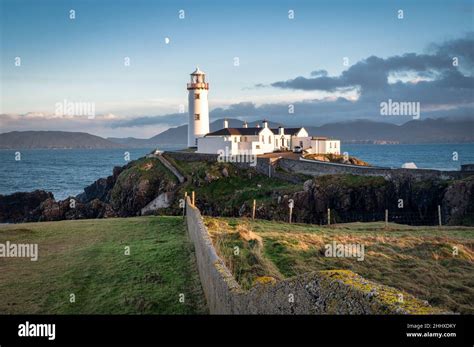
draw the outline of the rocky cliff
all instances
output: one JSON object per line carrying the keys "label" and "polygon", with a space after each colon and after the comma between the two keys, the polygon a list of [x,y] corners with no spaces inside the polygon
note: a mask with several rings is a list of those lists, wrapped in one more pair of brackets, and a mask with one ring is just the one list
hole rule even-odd
{"label": "rocky cliff", "polygon": [[84,192],[75,197],[70,197],[61,201],[56,201],[51,193],[43,191],[37,191],[29,193],[17,193],[4,196],[0,195],[0,222],[10,223],[72,219],[119,217],[133,216],[140,214],[140,210],[161,193],[172,191],[177,187],[177,179],[155,158],[144,158],[131,162],[123,167],[114,167],[112,175],[98,180],[84,188]]}
{"label": "rocky cliff", "polygon": [[196,203],[204,214],[212,216],[252,216],[252,200],[256,200],[256,218],[288,221],[288,206],[290,198],[294,201],[293,222],[327,224],[327,209],[331,208],[331,223],[362,221],[380,221],[384,219],[385,209],[389,210],[389,221],[407,224],[435,225],[438,221],[437,207],[442,206],[442,224],[474,225],[474,176],[459,180],[442,180],[434,178],[422,180],[407,176],[399,175],[390,179],[378,177],[347,175],[330,175],[290,180],[265,176],[254,169],[238,167],[232,164],[197,160],[193,161],[167,157],[171,163],[187,179],[182,183],[156,158],[144,158],[134,161],[123,167],[114,168],[112,175],[98,180],[85,188],[83,194],[60,201],[55,201],[51,193],[40,191],[0,196],[0,222],[18,222],[89,218],[122,217],[139,215],[144,207],[161,195],[167,198],[166,209],[160,209],[161,213],[182,214],[177,197],[182,197],[187,192],[196,191]]}

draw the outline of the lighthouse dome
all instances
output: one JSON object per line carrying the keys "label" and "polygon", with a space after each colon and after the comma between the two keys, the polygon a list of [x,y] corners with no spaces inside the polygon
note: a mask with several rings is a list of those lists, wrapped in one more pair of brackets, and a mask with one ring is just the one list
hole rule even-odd
{"label": "lighthouse dome", "polygon": [[190,75],[204,75],[205,73],[198,68],[200,67],[196,67],[196,70]]}

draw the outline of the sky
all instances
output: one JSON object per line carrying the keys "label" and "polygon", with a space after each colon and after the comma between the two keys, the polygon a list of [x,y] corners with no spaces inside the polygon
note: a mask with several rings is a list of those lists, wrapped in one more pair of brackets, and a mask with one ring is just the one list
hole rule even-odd
{"label": "sky", "polygon": [[[102,136],[146,138],[187,121],[187,83],[191,72],[198,66],[206,73],[210,85],[209,100],[212,119],[226,117],[252,120],[264,118],[290,125],[314,125],[362,118],[397,123],[408,121],[409,117],[388,117],[380,115],[380,101],[420,102],[423,117],[469,117],[473,115],[473,68],[474,56],[473,1],[447,0],[414,1],[380,0],[245,1],[74,0],[0,0],[1,59],[0,132],[19,130],[54,130],[83,131]],[[57,106],[65,102],[83,102],[94,105],[95,117],[57,115]],[[458,65],[453,66],[453,57],[458,58]],[[289,11],[294,11],[294,18],[289,18]],[[69,18],[73,9],[76,18]],[[294,113],[288,113],[290,104]]]}

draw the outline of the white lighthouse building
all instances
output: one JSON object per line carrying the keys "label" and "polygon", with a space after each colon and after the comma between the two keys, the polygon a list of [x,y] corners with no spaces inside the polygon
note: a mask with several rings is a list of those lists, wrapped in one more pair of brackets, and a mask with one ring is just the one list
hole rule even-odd
{"label": "white lighthouse building", "polygon": [[340,141],[320,137],[316,138],[310,137],[308,133],[303,127],[295,128],[270,128],[268,121],[264,120],[261,126],[249,127],[245,121],[242,128],[229,128],[229,122],[224,120],[222,129],[210,133],[208,98],[209,85],[206,81],[205,73],[198,68],[190,74],[191,78],[190,83],[187,83],[189,111],[188,126],[188,147],[195,148],[197,153],[215,154],[225,151],[231,155],[253,154],[259,155],[276,151],[294,151],[323,154],[328,153],[340,154]]}
{"label": "white lighthouse building", "polygon": [[189,110],[188,135],[188,147],[197,147],[198,143],[197,139],[202,137],[209,133],[209,119],[208,96],[209,85],[205,79],[205,73],[198,68],[191,74],[191,81],[186,85],[189,92],[188,98]]}

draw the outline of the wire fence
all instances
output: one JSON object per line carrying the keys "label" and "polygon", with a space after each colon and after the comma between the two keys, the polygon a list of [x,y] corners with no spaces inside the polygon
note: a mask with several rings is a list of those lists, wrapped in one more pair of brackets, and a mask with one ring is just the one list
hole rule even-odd
{"label": "wire fence", "polygon": [[[367,213],[349,212],[340,212],[332,209],[331,211],[320,218],[320,224],[334,224],[356,222],[385,222],[419,226],[423,225],[430,226],[440,225],[438,213],[422,214],[413,212],[388,211]],[[447,219],[441,216],[441,223]]]}
{"label": "wire fence", "polygon": [[474,213],[465,213],[459,216],[451,216],[445,213],[441,210],[425,213],[398,211],[378,211],[369,213],[365,212],[342,212],[335,210],[329,210],[325,213],[320,213],[312,217],[295,215],[291,218],[295,222],[311,223],[322,225],[361,222],[372,222],[393,223],[416,226],[440,226],[447,225],[470,226],[474,226]]}

